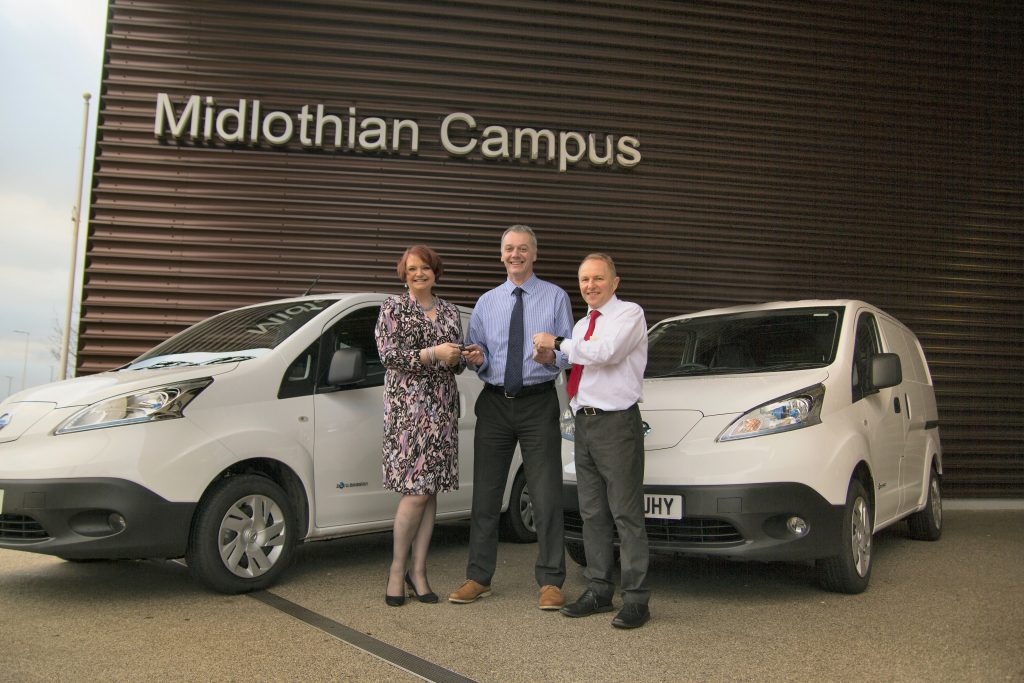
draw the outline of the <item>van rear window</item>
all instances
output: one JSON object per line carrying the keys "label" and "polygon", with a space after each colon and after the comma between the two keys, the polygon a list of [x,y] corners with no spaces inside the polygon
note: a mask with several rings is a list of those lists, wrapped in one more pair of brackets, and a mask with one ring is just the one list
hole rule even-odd
{"label": "van rear window", "polygon": [[693,375],[704,375],[783,371],[828,366],[835,360],[837,342],[844,311],[843,307],[822,307],[747,312],[670,321],[656,325],[649,333],[648,365],[645,374],[647,378]]}

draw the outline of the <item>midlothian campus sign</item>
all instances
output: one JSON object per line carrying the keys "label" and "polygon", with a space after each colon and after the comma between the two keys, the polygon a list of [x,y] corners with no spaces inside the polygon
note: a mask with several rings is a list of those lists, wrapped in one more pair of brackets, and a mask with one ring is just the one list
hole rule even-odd
{"label": "midlothian campus sign", "polygon": [[[348,107],[344,114],[330,113],[323,104],[304,105],[297,111],[263,110],[260,100],[241,99],[229,106],[220,106],[214,97],[193,95],[177,106],[166,93],[157,93],[153,133],[157,138],[206,143],[218,141],[229,144],[286,146],[297,139],[303,148],[340,152],[418,154],[420,143],[420,127],[415,119],[389,119],[360,115],[355,107]],[[439,139],[444,150],[453,157],[478,157],[490,160],[527,160],[547,164],[556,164],[561,173],[582,163],[597,168],[632,168],[641,162],[639,139],[635,136],[573,131],[557,131],[544,128],[508,127],[492,123],[485,126],[469,113],[457,112],[446,115],[440,122]]]}

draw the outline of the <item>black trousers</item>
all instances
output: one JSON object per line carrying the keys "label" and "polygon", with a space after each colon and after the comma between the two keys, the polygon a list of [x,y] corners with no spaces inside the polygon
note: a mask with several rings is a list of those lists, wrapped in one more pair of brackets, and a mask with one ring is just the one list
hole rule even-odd
{"label": "black trousers", "polygon": [[642,424],[639,408],[635,405],[626,410],[589,415],[577,414],[575,421],[575,460],[578,496],[587,566],[584,573],[589,587],[603,599],[610,599],[614,592],[614,554],[613,533],[617,529],[620,541],[621,585],[624,601],[646,604],[650,598],[646,582],[649,560],[649,552],[646,532],[643,489],[644,463]]}
{"label": "black trousers", "polygon": [[510,399],[491,391],[481,391],[475,406],[474,470],[469,558],[466,577],[489,586],[496,568],[501,503],[509,469],[517,443],[520,447],[538,535],[538,555],[535,567],[535,577],[539,586],[550,585],[561,586],[565,578],[565,563],[558,398],[554,388],[541,393]]}

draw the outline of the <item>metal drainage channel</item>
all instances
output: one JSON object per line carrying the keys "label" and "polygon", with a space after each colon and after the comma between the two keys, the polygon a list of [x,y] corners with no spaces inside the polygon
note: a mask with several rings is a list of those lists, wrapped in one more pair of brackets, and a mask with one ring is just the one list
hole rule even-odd
{"label": "metal drainage channel", "polygon": [[415,676],[434,683],[473,683],[473,679],[467,678],[358,631],[267,591],[261,591],[248,594],[252,598],[301,621],[339,640],[359,649]]}

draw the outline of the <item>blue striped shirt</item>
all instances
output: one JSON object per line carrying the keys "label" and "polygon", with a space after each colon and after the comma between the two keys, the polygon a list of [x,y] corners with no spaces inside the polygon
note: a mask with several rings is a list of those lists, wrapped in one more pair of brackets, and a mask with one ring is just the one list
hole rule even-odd
{"label": "blue striped shirt", "polygon": [[[556,365],[543,365],[532,360],[534,333],[546,332],[557,336],[570,337],[574,323],[569,298],[566,292],[556,285],[532,275],[523,285],[524,338],[523,379],[524,387],[555,379],[561,370],[571,365],[563,353],[556,351]],[[508,347],[508,332],[515,299],[513,292],[516,286],[511,280],[506,280],[503,284],[483,294],[478,301],[471,316],[466,343],[481,345],[485,358],[484,363],[477,370],[480,378],[489,384],[503,385]]]}

